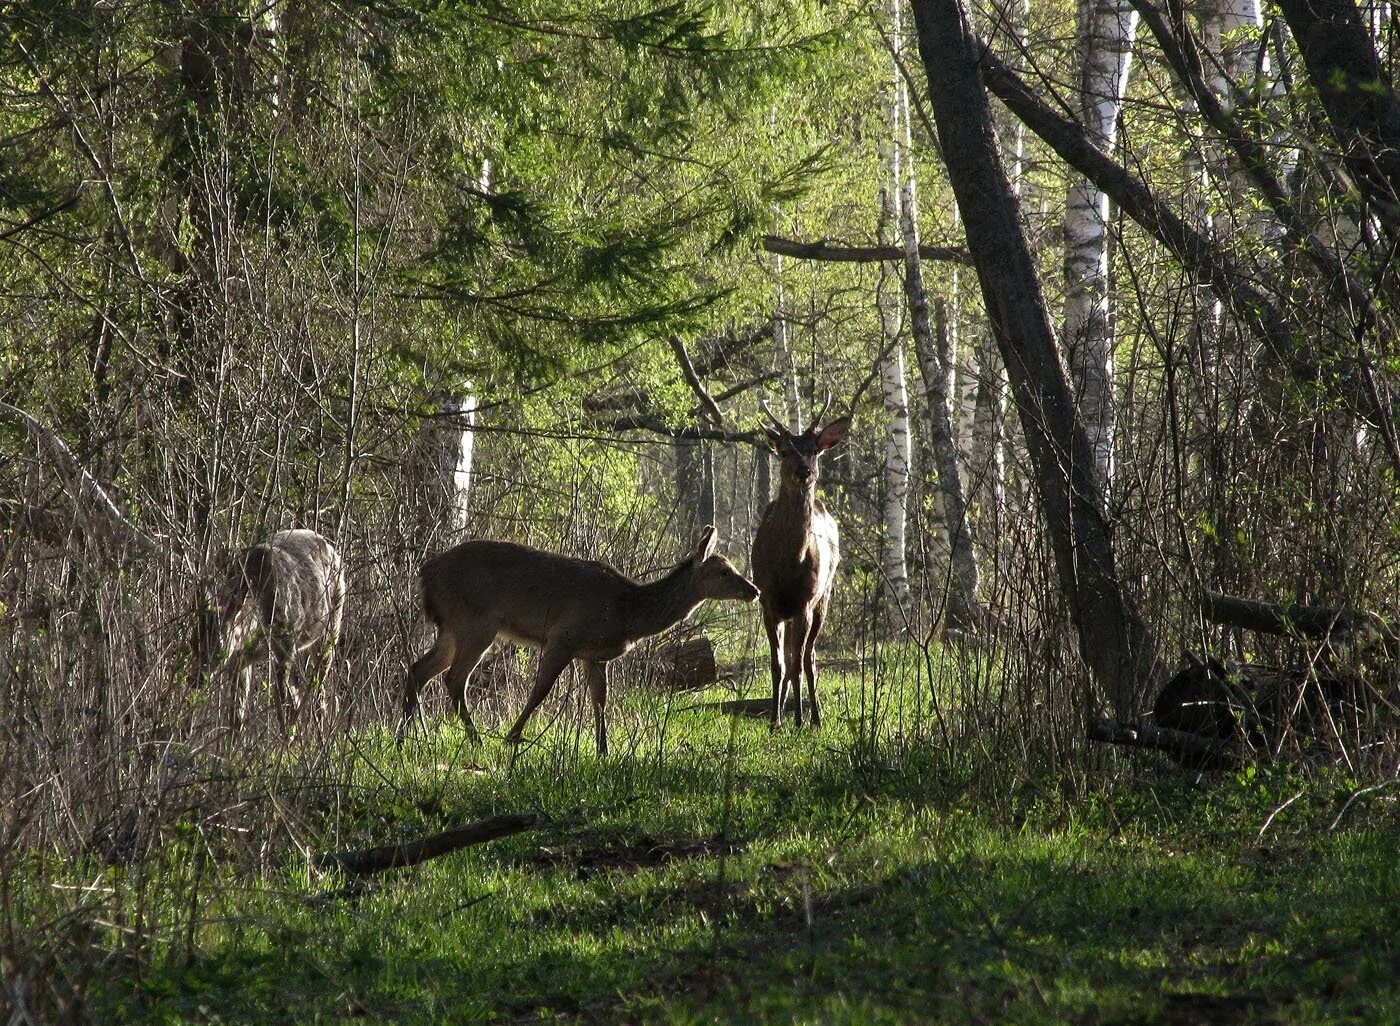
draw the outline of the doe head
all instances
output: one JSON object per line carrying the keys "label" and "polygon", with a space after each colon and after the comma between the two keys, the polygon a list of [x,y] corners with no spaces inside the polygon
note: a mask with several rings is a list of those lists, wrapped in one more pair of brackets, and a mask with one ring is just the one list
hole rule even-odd
{"label": "doe head", "polygon": [[692,574],[703,598],[749,602],[757,601],[759,589],[735,568],[725,556],[716,553],[717,541],[716,528],[712,525],[707,525],[700,531],[696,546],[689,558]]}

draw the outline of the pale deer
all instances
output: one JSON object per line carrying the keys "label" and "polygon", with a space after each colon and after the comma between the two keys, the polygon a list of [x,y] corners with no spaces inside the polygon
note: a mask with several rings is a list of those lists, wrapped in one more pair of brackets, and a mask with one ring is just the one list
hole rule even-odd
{"label": "pale deer", "polygon": [[605,714],[608,663],[630,649],[636,642],[684,620],[704,599],[754,601],[759,591],[716,551],[715,528],[706,526],[693,551],[663,579],[641,584],[606,564],[547,553],[515,542],[470,540],[425,562],[419,574],[424,615],[439,632],[431,648],[411,666],[406,683],[397,738],[401,744],[417,711],[422,687],[445,669],[447,688],[469,738],[478,739],[465,699],[467,681],[487,648],[499,636],[539,648],[540,656],[533,687],[506,740],[517,745],[530,716],[550,692],[558,676],[573,659],[580,660],[593,707],[597,752],[608,753]]}
{"label": "pale deer", "polygon": [[[226,561],[223,577],[215,592],[215,610],[199,633],[202,664],[207,668],[219,667],[233,679],[242,678],[242,700],[236,700],[234,722],[241,723],[248,713],[251,700],[254,666],[266,662],[278,717],[285,727],[293,700],[286,689],[288,672],[301,676],[295,664],[298,654],[315,648],[315,670],[310,680],[324,683],[339,633],[347,589],[341,559],[333,545],[319,533],[302,528],[276,532],[264,543],[239,550]],[[299,692],[294,701],[298,709],[305,701]]]}
{"label": "pale deer", "polygon": [[830,405],[830,399],[805,432],[794,434],[773,415],[766,405],[761,406],[775,427],[764,427],[770,447],[780,458],[781,476],[778,496],[765,508],[753,540],[751,558],[753,578],[760,591],[760,601],[769,645],[772,682],[771,728],[778,728],[787,691],[791,686],[794,724],[801,726],[803,713],[799,674],[805,673],[813,728],[822,725],[816,691],[815,644],[824,622],[839,560],[838,526],[816,494],[821,454],[845,438],[850,419],[844,416],[821,428],[817,427]]}

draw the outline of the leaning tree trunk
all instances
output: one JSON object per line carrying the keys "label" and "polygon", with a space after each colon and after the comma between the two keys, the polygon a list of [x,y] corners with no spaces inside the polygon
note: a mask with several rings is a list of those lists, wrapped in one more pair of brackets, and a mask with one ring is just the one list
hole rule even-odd
{"label": "leaning tree trunk", "polygon": [[950,627],[974,628],[981,617],[977,597],[979,571],[970,531],[949,407],[944,365],[937,355],[942,347],[935,339],[945,339],[948,333],[945,303],[939,299],[936,337],[930,323],[928,296],[923,284],[920,268],[917,263],[907,268],[906,284],[916,347],[924,385],[930,425],[930,444],[936,464],[953,572],[947,602],[947,613]]}
{"label": "leaning tree trunk", "polygon": [[[955,392],[950,386],[953,364],[945,317],[936,338],[931,325],[929,296],[923,279],[908,91],[901,69],[903,54],[903,36],[899,0],[891,0],[889,16],[895,69],[891,109],[893,149],[889,159],[890,192],[886,194],[886,216],[897,216],[903,259],[905,303],[924,386],[930,449],[935,467],[952,571],[946,605],[948,624],[964,629],[975,627],[984,620],[977,602],[978,568],[970,531],[951,397]],[[905,419],[904,482],[908,488],[907,415]],[[889,339],[886,344],[899,354],[902,373],[902,348]]]}
{"label": "leaning tree trunk", "polygon": [[913,0],[916,28],[943,157],[962,214],[986,309],[1005,363],[1027,443],[1062,591],[1079,634],[1081,654],[1118,717],[1132,716],[1165,675],[1148,628],[1129,601],[1116,572],[1113,542],[1098,499],[1100,489],[1089,439],[1076,413],[1055,335],[1019,217],[1016,201],[1000,161],[979,64],[983,54],[958,0]]}
{"label": "leaning tree trunk", "polygon": [[[1064,222],[1065,236],[1065,288],[1064,338],[1068,351],[1071,375],[1082,418],[1092,446],[1105,504],[1112,486],[1114,465],[1113,438],[1116,418],[1113,388],[1113,332],[1110,320],[1109,279],[1108,196],[1086,178],[1078,175],[1069,185]],[[1081,121],[1089,138],[1104,152],[1112,151],[1126,87],[1137,16],[1127,0],[1080,0],[1079,22],[1080,76],[1078,101]]]}

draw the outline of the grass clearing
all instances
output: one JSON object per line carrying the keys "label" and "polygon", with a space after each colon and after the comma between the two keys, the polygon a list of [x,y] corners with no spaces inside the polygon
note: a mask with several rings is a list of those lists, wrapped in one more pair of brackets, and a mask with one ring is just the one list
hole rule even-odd
{"label": "grass clearing", "polygon": [[[157,957],[92,981],[99,1022],[230,1023],[329,1022],[1324,1023],[1400,1021],[1400,877],[1396,857],[1397,816],[1386,792],[1356,803],[1335,832],[1326,829],[1348,795],[1344,782],[1251,771],[1204,786],[1150,758],[1022,783],[1013,793],[989,793],[987,769],[908,736],[861,742],[850,715],[831,715],[825,731],[770,734],[765,723],[692,706],[727,696],[680,697],[666,716],[644,695],[620,702],[616,753],[600,761],[563,704],[544,717],[514,763],[498,739],[468,749],[454,723],[441,722],[397,752],[384,734],[358,738],[353,778],[301,799],[301,815],[254,860],[211,857],[210,828],[172,837],[151,861],[96,868],[112,896],[88,943],[118,952],[135,927],[119,910],[142,908]],[[497,812],[538,811],[549,817],[545,827],[357,883],[311,868],[313,851],[399,841]],[[860,707],[860,679],[830,675],[831,712]]]}

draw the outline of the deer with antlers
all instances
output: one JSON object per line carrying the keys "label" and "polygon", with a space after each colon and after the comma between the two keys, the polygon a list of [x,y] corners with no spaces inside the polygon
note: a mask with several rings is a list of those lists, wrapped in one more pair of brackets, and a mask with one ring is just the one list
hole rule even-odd
{"label": "deer with antlers", "polygon": [[760,591],[760,600],[769,646],[773,689],[770,722],[774,731],[780,726],[782,706],[790,685],[793,701],[793,721],[801,727],[803,712],[799,675],[806,673],[811,725],[819,729],[821,722],[816,690],[815,645],[824,621],[839,560],[838,526],[816,493],[821,455],[845,438],[851,419],[843,416],[818,429],[831,404],[830,395],[824,407],[804,432],[794,434],[776,418],[766,404],[760,404],[773,426],[764,428],[770,448],[779,456],[781,467],[779,494],[763,512],[752,546],[752,576]]}

